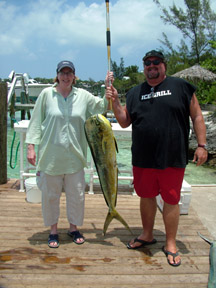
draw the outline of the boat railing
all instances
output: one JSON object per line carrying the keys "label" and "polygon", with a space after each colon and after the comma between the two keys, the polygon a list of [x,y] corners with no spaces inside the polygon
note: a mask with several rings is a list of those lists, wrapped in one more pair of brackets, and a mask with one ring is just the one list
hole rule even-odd
{"label": "boat railing", "polygon": [[[25,114],[27,111],[28,119],[30,119],[31,115],[30,116],[30,111],[33,107],[34,106],[30,104],[28,86],[29,78],[27,74],[28,73],[21,74],[23,73],[15,73],[15,71],[12,71],[8,77],[11,82],[8,86],[8,90],[7,101],[8,111],[10,112],[11,122],[11,127],[13,127],[13,121],[15,118],[15,112],[17,111],[21,111],[21,120],[25,119]],[[17,83],[21,88],[21,94],[20,103],[15,103],[16,95],[15,88],[16,90]]]}
{"label": "boat railing", "polygon": [[20,73],[15,73],[15,71],[12,71],[8,77],[10,81],[12,81],[9,88],[7,100],[8,100],[8,107],[10,107],[12,100],[13,96],[15,93],[15,88],[18,81],[20,81],[22,88],[22,92],[24,92],[27,99],[28,101],[28,83],[29,79],[27,74],[25,72],[24,74]]}

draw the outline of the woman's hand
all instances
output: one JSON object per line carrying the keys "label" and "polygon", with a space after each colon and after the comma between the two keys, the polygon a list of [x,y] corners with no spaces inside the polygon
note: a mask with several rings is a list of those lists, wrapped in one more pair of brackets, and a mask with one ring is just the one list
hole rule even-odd
{"label": "woman's hand", "polygon": [[36,165],[36,155],[34,147],[34,144],[28,144],[27,157],[28,162],[34,166]]}

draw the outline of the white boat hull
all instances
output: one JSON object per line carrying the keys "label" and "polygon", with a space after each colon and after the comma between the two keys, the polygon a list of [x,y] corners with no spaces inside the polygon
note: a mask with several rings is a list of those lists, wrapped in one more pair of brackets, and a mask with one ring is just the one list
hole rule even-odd
{"label": "white boat hull", "polygon": [[[28,88],[29,98],[31,102],[35,102],[37,98],[43,89],[47,88],[52,86],[52,84],[28,84]],[[21,93],[23,90],[22,86],[20,85],[16,85],[15,88],[16,102],[20,102],[20,99]],[[8,86],[8,91],[10,90],[10,86]]]}

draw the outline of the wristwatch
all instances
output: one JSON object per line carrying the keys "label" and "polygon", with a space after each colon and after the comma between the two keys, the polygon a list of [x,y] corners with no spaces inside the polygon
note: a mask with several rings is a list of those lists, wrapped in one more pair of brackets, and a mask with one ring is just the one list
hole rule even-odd
{"label": "wristwatch", "polygon": [[198,144],[198,147],[205,148],[203,149],[208,150],[208,148],[207,144]]}

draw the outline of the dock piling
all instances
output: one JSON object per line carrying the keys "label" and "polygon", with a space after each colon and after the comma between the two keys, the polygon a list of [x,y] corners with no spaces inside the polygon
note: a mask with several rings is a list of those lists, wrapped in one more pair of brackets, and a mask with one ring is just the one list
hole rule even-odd
{"label": "dock piling", "polygon": [[0,184],[4,184],[7,183],[7,83],[2,82],[1,84],[0,82]]}

